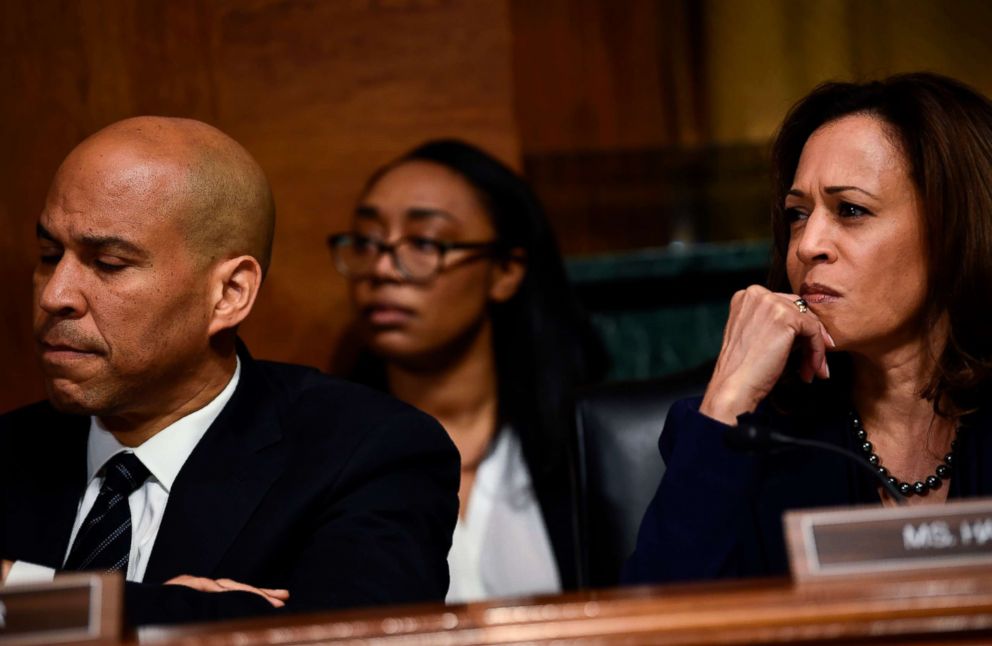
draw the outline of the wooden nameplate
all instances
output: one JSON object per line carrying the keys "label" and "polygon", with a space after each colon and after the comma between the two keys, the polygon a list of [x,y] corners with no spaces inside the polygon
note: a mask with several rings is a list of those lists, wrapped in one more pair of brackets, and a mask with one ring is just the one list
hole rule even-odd
{"label": "wooden nameplate", "polygon": [[784,524],[792,574],[796,581],[865,575],[876,576],[917,571],[984,566],[992,566],[992,499],[974,499],[937,505],[887,508],[878,506],[785,512]]}
{"label": "wooden nameplate", "polygon": [[119,575],[83,574],[59,575],[51,583],[0,586],[0,643],[4,646],[22,646],[84,644],[111,644],[120,642],[122,630],[122,608],[123,580]]}

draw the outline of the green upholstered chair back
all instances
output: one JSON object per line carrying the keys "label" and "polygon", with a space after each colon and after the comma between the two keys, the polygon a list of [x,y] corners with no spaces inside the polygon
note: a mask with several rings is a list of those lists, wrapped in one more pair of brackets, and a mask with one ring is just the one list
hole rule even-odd
{"label": "green upholstered chair back", "polygon": [[716,356],[719,351],[730,299],[734,292],[751,284],[765,284],[770,257],[770,242],[761,241],[724,244],[671,245],[662,249],[648,249],[624,253],[568,258],[567,269],[581,300],[602,335],[613,362],[609,380],[630,380],[654,378],[689,370]]}

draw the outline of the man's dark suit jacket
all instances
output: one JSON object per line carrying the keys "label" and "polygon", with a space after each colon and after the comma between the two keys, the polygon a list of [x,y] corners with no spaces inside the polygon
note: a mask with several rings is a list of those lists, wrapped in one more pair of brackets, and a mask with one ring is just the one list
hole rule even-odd
{"label": "man's dark suit jacket", "polygon": [[[625,583],[661,583],[710,579],[784,575],[789,569],[781,515],[788,510],[880,503],[877,481],[852,461],[832,453],[806,449],[777,450],[761,454],[734,452],[723,441],[727,426],[698,412],[700,398],[678,401],[669,413],[658,444],[667,469],[643,520],[635,551],[625,566]],[[992,420],[987,409],[964,418],[954,453],[954,471],[947,494],[950,500],[992,495]],[[780,415],[766,407],[753,417],[762,424],[797,437],[822,441],[861,454],[860,444],[848,424],[849,408],[841,403],[831,409],[810,411],[803,418]]]}
{"label": "man's dark suit jacket", "polygon": [[[448,586],[447,554],[458,510],[459,456],[445,432],[433,419],[415,409],[365,387],[337,380],[308,368],[253,360],[241,347],[241,379],[231,399],[190,456],[174,483],[143,582],[126,584],[125,607],[130,625],[210,620],[272,612],[266,600],[247,592],[207,593],[161,583],[182,574],[213,578],[229,578],[260,587],[289,589],[291,596],[286,609],[299,610],[443,600]],[[61,414],[44,402],[0,416],[0,557],[60,568],[81,496],[86,486],[86,458],[89,417]]]}

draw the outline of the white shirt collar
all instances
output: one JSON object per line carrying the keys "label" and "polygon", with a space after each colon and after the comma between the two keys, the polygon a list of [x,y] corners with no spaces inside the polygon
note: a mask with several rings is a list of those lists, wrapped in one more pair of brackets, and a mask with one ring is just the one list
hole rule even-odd
{"label": "white shirt collar", "polygon": [[88,482],[92,481],[107,462],[118,453],[132,451],[150,471],[151,475],[169,492],[180,470],[200,440],[224,408],[232,396],[239,381],[241,365],[238,357],[235,372],[225,388],[208,404],[178,420],[135,448],[127,447],[120,443],[112,433],[107,430],[96,416],[92,416],[88,441]]}

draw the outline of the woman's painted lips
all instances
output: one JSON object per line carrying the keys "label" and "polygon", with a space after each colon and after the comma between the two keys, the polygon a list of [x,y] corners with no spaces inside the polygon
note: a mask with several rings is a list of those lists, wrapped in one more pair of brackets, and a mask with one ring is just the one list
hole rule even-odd
{"label": "woman's painted lips", "polygon": [[839,292],[828,286],[817,283],[804,283],[800,289],[799,294],[808,304],[824,304],[834,302],[840,299],[841,295]]}
{"label": "woman's painted lips", "polygon": [[414,311],[408,308],[390,304],[375,304],[362,309],[363,315],[373,326],[391,326],[404,324],[414,317]]}

